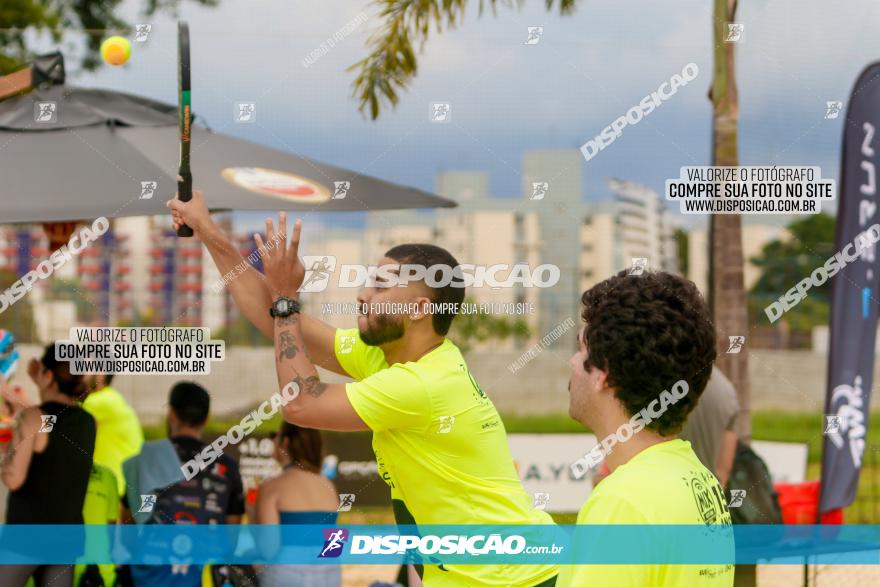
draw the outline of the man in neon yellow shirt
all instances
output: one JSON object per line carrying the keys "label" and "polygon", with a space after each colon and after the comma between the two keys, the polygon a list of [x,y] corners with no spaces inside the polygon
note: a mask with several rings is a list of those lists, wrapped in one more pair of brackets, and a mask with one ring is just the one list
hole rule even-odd
{"label": "man in neon yellow shirt", "polygon": [[[296,222],[289,248],[286,238],[286,217],[282,212],[278,233],[267,219],[267,234],[274,244],[270,247],[256,234],[255,238],[263,254],[265,279],[248,265],[228,284],[241,310],[263,333],[273,337],[279,386],[295,383],[300,391],[298,397],[284,406],[285,420],[305,427],[342,431],[373,430],[373,444],[382,477],[389,486],[398,524],[552,524],[548,514],[535,508],[518,479],[503,424],[493,404],[473,379],[458,348],[446,336],[458,308],[432,304],[459,304],[465,299],[462,284],[432,287],[423,279],[402,284],[402,265],[458,267],[458,263],[447,251],[432,245],[403,245],[390,249],[379,263],[378,281],[358,294],[358,302],[368,309],[358,319],[358,329],[338,330],[299,312],[299,290],[306,274],[297,252],[302,223]],[[548,587],[554,584],[558,569],[554,564],[534,565],[416,565],[426,587],[463,586]],[[175,225],[185,222],[206,245],[223,276],[229,274],[242,260],[237,250],[209,219],[200,193],[188,203],[171,200]],[[320,381],[315,365],[352,377],[356,383],[328,385]]]}
{"label": "man in neon yellow shirt", "polygon": [[[692,282],[667,273],[651,272],[635,276],[623,271],[588,290],[582,295],[584,327],[578,334],[578,351],[570,358],[570,416],[594,431],[600,444],[571,468],[580,475],[604,459],[612,472],[599,483],[579,513],[577,524],[690,525],[730,526],[731,521],[722,490],[713,474],[702,465],[688,442],[675,438],[708,382],[716,355],[715,334],[705,302]],[[620,587],[728,587],[733,585],[733,565],[630,565],[563,566],[558,579],[559,587],[605,585]]]}
{"label": "man in neon yellow shirt", "polygon": [[93,416],[97,425],[94,462],[105,466],[110,469],[116,478],[119,496],[125,495],[125,484],[122,468],[122,462],[139,453],[144,440],[140,423],[136,414],[119,391],[111,386],[113,374],[99,374],[94,377],[93,390],[83,402],[83,408]]}

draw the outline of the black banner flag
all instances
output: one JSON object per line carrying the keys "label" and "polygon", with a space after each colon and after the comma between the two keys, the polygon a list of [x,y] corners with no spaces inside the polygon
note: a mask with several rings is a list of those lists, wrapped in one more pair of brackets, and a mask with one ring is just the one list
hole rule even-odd
{"label": "black banner flag", "polygon": [[[855,497],[866,443],[870,394],[873,381],[880,275],[875,242],[878,232],[877,170],[880,166],[880,136],[876,133],[880,127],[880,62],[868,66],[860,75],[851,94],[845,117],[836,230],[836,248],[847,262],[833,280],[830,318],[829,360],[825,415],[820,508],[821,513],[850,505]],[[840,103],[829,102],[827,117],[836,109],[840,109]]]}

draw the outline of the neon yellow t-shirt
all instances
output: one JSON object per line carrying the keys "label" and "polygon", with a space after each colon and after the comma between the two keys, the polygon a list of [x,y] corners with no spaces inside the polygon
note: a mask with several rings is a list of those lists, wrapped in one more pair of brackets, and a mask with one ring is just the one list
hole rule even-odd
{"label": "neon yellow t-shirt", "polygon": [[109,386],[89,394],[83,402],[83,408],[95,418],[97,429],[95,447],[93,458],[94,462],[108,467],[116,477],[119,496],[125,494],[125,485],[122,464],[125,460],[139,453],[144,440],[141,426],[136,413],[117,390]]}
{"label": "neon yellow t-shirt", "polygon": [[[357,329],[336,330],[335,351],[339,364],[358,382],[346,384],[347,395],[355,410],[373,432],[373,447],[381,476],[390,487],[392,500],[397,501],[395,512],[399,524],[551,524],[552,520],[548,513],[532,508],[532,500],[519,481],[509,447],[503,422],[491,401],[473,379],[458,348],[448,339],[417,361],[388,366],[381,348],[366,345],[360,338]],[[548,565],[465,565],[425,566],[423,580],[427,587],[453,585],[527,587],[546,581],[558,572],[558,566]]]}
{"label": "neon yellow t-shirt", "polygon": [[[687,441],[675,439],[649,447],[618,468],[597,486],[579,513],[577,524],[668,524],[681,525],[718,524],[731,525],[731,519],[722,490],[716,478],[700,462]],[[611,585],[618,587],[728,587],[733,585],[734,569],[733,565],[595,565],[563,566],[556,587],[595,585]]]}

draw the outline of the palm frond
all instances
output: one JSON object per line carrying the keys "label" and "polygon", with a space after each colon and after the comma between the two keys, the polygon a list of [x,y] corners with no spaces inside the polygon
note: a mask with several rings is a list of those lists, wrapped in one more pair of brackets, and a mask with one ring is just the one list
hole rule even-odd
{"label": "palm frond", "polygon": [[[353,93],[359,104],[359,110],[375,120],[379,115],[383,106],[395,107],[399,100],[399,93],[407,88],[416,75],[418,67],[417,53],[421,52],[433,29],[437,34],[456,27],[463,21],[468,0],[374,0],[379,15],[384,21],[382,29],[373,33],[367,41],[368,55],[348,69],[359,72],[353,83]],[[495,15],[498,6],[512,7],[521,5],[523,0],[479,0],[480,15],[488,5]],[[560,14],[569,14],[573,9],[576,0],[559,0]],[[557,0],[545,0],[548,9],[552,9]]]}

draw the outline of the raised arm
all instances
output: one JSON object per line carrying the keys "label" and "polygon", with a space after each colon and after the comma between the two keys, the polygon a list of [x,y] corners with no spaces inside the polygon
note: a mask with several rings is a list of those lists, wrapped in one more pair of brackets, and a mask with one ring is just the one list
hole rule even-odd
{"label": "raised arm", "polygon": [[[293,387],[293,396],[283,407],[284,420],[306,427],[329,430],[346,431],[356,431],[369,429],[354,409],[347,396],[344,384],[327,384],[321,381],[308,350],[308,345],[303,345],[302,320],[298,311],[286,315],[276,316],[274,320],[276,370],[280,389]],[[302,223],[298,220],[295,225],[289,248],[286,242],[268,251],[264,261],[269,288],[283,296],[298,302],[298,290],[303,281],[305,270],[297,255]],[[279,222],[279,235],[286,235],[286,216],[282,211]],[[275,235],[271,219],[267,219],[267,234],[270,239]],[[259,247],[264,244],[260,235],[254,235]]]}
{"label": "raised arm", "polygon": [[[195,235],[206,247],[221,275],[221,281],[229,290],[240,311],[262,334],[271,339],[275,337],[273,320],[269,314],[270,305],[282,294],[271,291],[265,277],[246,260],[224,232],[211,220],[202,192],[194,191],[192,200],[184,203],[177,199],[170,200],[167,205],[171,210],[175,228],[184,222],[193,229]],[[335,357],[334,346],[335,330],[323,321],[302,315],[301,322],[304,340],[317,365],[336,373],[347,375]],[[264,256],[270,247],[286,246],[286,242],[270,238],[269,242],[261,246]]]}

